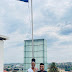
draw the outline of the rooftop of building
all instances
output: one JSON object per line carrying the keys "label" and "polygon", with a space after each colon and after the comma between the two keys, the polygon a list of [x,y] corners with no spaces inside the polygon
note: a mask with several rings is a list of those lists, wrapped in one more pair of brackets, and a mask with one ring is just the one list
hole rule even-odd
{"label": "rooftop of building", "polygon": [[8,37],[1,35],[0,36],[0,40],[7,40],[8,38]]}
{"label": "rooftop of building", "polygon": [[[41,40],[47,40],[45,39],[33,39],[34,41]],[[33,41],[30,39],[28,40],[23,40],[26,41]]]}

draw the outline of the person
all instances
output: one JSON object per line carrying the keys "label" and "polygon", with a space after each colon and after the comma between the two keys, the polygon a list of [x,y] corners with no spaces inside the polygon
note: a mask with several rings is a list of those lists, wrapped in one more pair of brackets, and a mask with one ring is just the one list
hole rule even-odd
{"label": "person", "polygon": [[44,70],[44,63],[40,63],[40,71],[37,72],[48,72]]}
{"label": "person", "polygon": [[32,59],[31,66],[33,66],[26,71],[28,72],[37,72],[38,68],[35,68],[35,59]]}

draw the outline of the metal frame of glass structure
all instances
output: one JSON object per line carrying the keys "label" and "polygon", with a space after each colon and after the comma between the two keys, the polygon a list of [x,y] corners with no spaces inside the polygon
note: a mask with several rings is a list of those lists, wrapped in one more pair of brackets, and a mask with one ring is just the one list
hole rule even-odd
{"label": "metal frame of glass structure", "polygon": [[[47,41],[44,39],[35,39],[34,42],[34,56],[36,60],[36,66],[39,70],[39,67],[40,63],[44,63],[45,65],[45,70],[47,70]],[[27,72],[27,68],[28,70],[31,66],[32,52],[32,40],[25,40],[24,43],[24,72]]]}

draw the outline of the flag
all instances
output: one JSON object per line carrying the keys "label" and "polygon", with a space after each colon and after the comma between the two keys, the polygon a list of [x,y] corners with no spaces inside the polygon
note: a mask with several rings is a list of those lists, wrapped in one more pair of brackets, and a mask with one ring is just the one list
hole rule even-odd
{"label": "flag", "polygon": [[21,0],[19,1],[28,2],[28,0],[27,0]]}

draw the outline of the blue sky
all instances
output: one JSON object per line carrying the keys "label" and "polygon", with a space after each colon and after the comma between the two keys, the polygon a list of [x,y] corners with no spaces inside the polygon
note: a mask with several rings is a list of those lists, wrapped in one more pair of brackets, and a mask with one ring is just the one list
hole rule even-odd
{"label": "blue sky", "polygon": [[[47,40],[47,47],[48,45],[47,49],[48,53],[47,54],[48,57],[47,62],[67,62],[72,61],[72,0],[34,0],[33,3],[34,20],[34,38],[36,39],[43,38]],[[30,6],[30,2],[29,4],[15,0],[1,0],[0,3],[0,35],[4,35],[9,37],[9,40],[5,41],[4,48],[4,63],[23,63],[23,48],[24,50],[23,44],[24,40],[29,39],[31,39],[31,23]]]}

